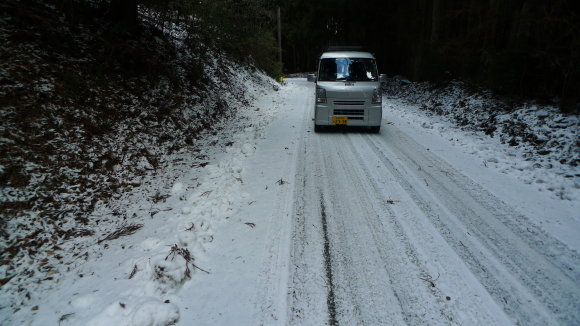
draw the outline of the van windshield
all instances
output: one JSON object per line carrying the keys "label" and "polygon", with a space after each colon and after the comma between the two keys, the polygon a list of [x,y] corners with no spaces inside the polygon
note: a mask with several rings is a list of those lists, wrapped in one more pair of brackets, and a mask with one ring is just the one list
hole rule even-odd
{"label": "van windshield", "polygon": [[320,63],[318,78],[319,81],[377,81],[377,70],[375,60],[367,58],[328,58],[326,59],[322,59]]}

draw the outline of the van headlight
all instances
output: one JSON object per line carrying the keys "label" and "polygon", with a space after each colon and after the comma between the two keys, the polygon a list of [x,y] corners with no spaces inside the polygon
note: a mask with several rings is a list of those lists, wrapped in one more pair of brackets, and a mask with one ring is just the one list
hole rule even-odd
{"label": "van headlight", "polygon": [[317,103],[326,103],[327,101],[326,97],[326,93],[325,89],[321,88],[317,88],[316,93],[316,99]]}
{"label": "van headlight", "polygon": [[372,103],[374,104],[378,103],[382,103],[382,98],[381,93],[379,89],[374,89],[373,92]]}

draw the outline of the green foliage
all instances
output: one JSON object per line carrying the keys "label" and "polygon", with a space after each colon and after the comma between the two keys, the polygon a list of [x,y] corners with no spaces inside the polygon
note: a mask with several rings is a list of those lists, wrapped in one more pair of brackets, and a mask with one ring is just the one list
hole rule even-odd
{"label": "green foliage", "polygon": [[211,46],[214,51],[226,53],[230,57],[240,61],[254,63],[257,67],[266,71],[273,76],[277,73],[276,62],[277,52],[276,41],[274,37],[275,28],[274,11],[267,10],[264,3],[260,0],[215,0],[204,5],[198,13],[201,17],[201,21],[194,32],[201,35],[201,40],[203,44]]}
{"label": "green foliage", "polygon": [[171,24],[176,23],[186,24],[187,28],[184,45],[203,57],[208,50],[223,54],[240,62],[252,63],[275,78],[282,74],[280,65],[277,61],[278,50],[275,37],[275,11],[271,2],[263,0],[227,0],[195,1],[191,0],[179,1],[145,0],[141,2],[150,19],[161,33]]}
{"label": "green foliage", "polygon": [[[128,41],[151,33],[143,33],[144,26],[148,24],[152,34],[160,36],[171,26],[179,25],[186,26],[186,35],[184,45],[202,56],[209,50],[223,54],[240,62],[251,63],[264,70],[274,77],[281,75],[276,38],[276,5],[270,0],[103,0],[99,1],[85,0],[48,0],[64,15],[64,23],[51,22],[57,24],[63,24],[71,28],[84,30],[83,23],[91,16],[100,16],[107,19],[111,24],[104,25],[98,35],[91,35],[101,42],[107,48],[109,58],[115,58],[122,62],[122,67],[132,76],[132,66],[137,74],[146,73],[153,81],[164,66],[150,60],[157,55]],[[109,68],[105,62],[95,72],[99,77]],[[55,42],[54,47],[60,46],[61,42]],[[46,40],[56,40],[53,35]],[[126,37],[119,38],[120,34]]]}

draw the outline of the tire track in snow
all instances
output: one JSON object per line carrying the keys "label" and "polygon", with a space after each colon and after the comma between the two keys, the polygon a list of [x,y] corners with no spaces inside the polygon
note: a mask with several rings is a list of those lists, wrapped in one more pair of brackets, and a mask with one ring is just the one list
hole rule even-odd
{"label": "tire track in snow", "polygon": [[385,170],[383,165],[377,165],[377,157],[363,144],[365,139],[378,136],[365,134],[359,135],[350,135],[345,138],[345,146],[352,154],[353,165],[358,167],[358,178],[365,180],[364,187],[366,196],[372,201],[378,214],[367,214],[365,220],[371,228],[379,248],[387,248],[380,251],[402,309],[405,320],[409,325],[434,324],[457,324],[461,325],[494,324],[510,324],[508,320],[481,286],[473,286],[477,281],[460,259],[431,225],[428,219],[406,194],[389,170]]}
{"label": "tire track in snow", "polygon": [[[297,318],[291,320],[291,324],[318,324],[311,314],[303,311],[314,307],[331,291],[335,299],[336,319],[339,324],[375,325],[380,324],[414,325],[429,324],[452,324],[453,318],[458,319],[446,305],[437,289],[428,286],[419,277],[429,270],[423,263],[407,236],[407,232],[398,221],[402,216],[397,216],[385,202],[386,195],[367,185],[372,180],[368,171],[356,172],[366,168],[360,156],[343,136],[323,134],[309,141],[305,154],[304,162],[298,169],[304,176],[297,198],[303,202],[296,214],[298,218],[295,229],[293,261],[297,264],[303,262],[299,267],[294,269],[294,290],[302,295],[292,302],[293,310],[302,312]],[[326,233],[328,237],[332,285],[327,280],[324,288],[308,277],[312,275],[312,269],[320,271],[328,267],[313,257],[322,256],[322,244],[325,237],[324,232],[313,232],[308,228],[310,222],[321,220],[323,214],[328,225]],[[333,310],[327,299],[325,315]],[[320,193],[324,193],[322,206],[316,199]],[[320,313],[324,310],[319,305],[315,310]],[[315,230],[320,226],[312,224]]]}
{"label": "tire track in snow", "polygon": [[[411,217],[414,212],[396,213],[387,203],[387,195],[373,184],[375,180],[368,171],[368,158],[359,154],[350,140],[353,134],[345,134],[334,142],[334,146],[327,151],[336,153],[332,159],[325,160],[329,170],[341,173],[345,181],[342,187],[332,186],[327,189],[335,189],[331,207],[336,213],[337,226],[334,233],[337,255],[344,256],[343,263],[336,264],[336,268],[342,276],[345,296],[356,298],[351,300],[343,298],[343,306],[340,310],[348,310],[348,306],[359,306],[360,314],[345,313],[342,320],[349,324],[406,324],[410,325],[447,324],[458,318],[446,304],[444,297],[437,288],[427,286],[421,278],[430,278],[425,256],[409,236],[409,232],[400,221]],[[377,283],[386,282],[390,285],[378,293],[374,292]],[[353,264],[357,256],[365,257],[359,264]],[[365,275],[365,282],[356,281],[358,275]],[[341,246],[344,240],[353,237],[353,241]],[[389,306],[389,313],[379,313],[386,306]],[[374,273],[365,272],[367,268],[374,269]],[[365,248],[372,248],[371,253]]]}
{"label": "tire track in snow", "polygon": [[[261,275],[265,285],[257,292],[255,310],[256,325],[286,325],[289,312],[288,307],[288,287],[290,268],[290,256],[291,240],[289,232],[292,228],[293,198],[295,190],[294,184],[299,181],[294,177],[298,160],[298,151],[302,150],[307,126],[301,124],[299,134],[298,145],[284,163],[283,174],[279,180],[283,181],[278,185],[278,191],[276,195],[276,204],[270,215],[268,232],[264,250]],[[293,105],[298,108],[305,107],[314,100],[310,97],[303,97],[301,102]],[[301,121],[307,118],[307,112],[304,110]],[[286,109],[292,104],[286,103]]]}
{"label": "tire track in snow", "polygon": [[328,307],[329,321],[328,321],[330,325],[338,325],[336,313],[336,300],[334,292],[334,285],[332,273],[332,264],[330,252],[330,245],[328,231],[328,226],[326,212],[323,195],[320,193],[320,200],[321,210],[320,214],[322,219],[322,225],[324,241],[324,250],[323,254],[325,267],[326,277],[328,284],[327,305]]}
{"label": "tire track in snow", "polygon": [[[454,250],[463,260],[495,300],[516,323],[549,325],[554,324],[576,325],[579,320],[579,287],[576,272],[578,268],[578,255],[567,251],[562,244],[534,229],[535,238],[525,234],[521,224],[525,222],[515,211],[486,191],[468,180],[404,135],[393,126],[391,131],[384,132],[381,138],[365,137],[365,142],[416,203]],[[509,219],[516,219],[519,226]]]}
{"label": "tire track in snow", "polygon": [[[324,229],[320,201],[323,197],[322,187],[317,182],[321,180],[322,173],[320,164],[317,160],[318,144],[312,141],[313,133],[307,133],[301,145],[295,172],[296,176],[294,191],[294,204],[293,223],[291,233],[292,240],[291,255],[291,274],[289,285],[288,309],[290,316],[287,324],[294,325],[321,325],[334,323],[335,318],[330,311],[334,301],[328,273],[332,271],[327,269],[328,264],[325,258],[325,248],[329,258],[330,250],[324,242]],[[305,112],[311,113],[310,106]],[[309,117],[304,121],[310,121]]]}
{"label": "tire track in snow", "polygon": [[[343,145],[325,135],[311,135],[299,171],[304,177],[296,197],[300,203],[296,212],[297,219],[293,233],[293,261],[299,266],[293,270],[293,290],[299,294],[297,299],[292,301],[292,310],[301,312],[291,320],[291,324],[304,324],[308,325],[334,323],[332,310],[336,311],[336,324],[357,324],[362,325],[393,324],[405,324],[399,306],[383,264],[377,253],[381,249],[379,245],[370,241],[372,229],[357,219],[361,211],[368,215],[373,210],[368,202],[359,203],[358,199],[365,198],[343,190],[357,189],[355,180],[347,177],[345,171],[352,170],[352,166],[346,166],[337,156]],[[330,266],[330,274],[323,283],[319,282]],[[327,298],[329,294],[334,297],[334,307]],[[327,221],[326,232],[322,230],[323,219]],[[324,320],[316,319],[321,313],[327,316]],[[327,250],[330,261],[322,259]],[[325,248],[325,232],[328,239],[328,249]],[[322,193],[322,205],[319,201]],[[332,277],[332,284],[328,281]]]}

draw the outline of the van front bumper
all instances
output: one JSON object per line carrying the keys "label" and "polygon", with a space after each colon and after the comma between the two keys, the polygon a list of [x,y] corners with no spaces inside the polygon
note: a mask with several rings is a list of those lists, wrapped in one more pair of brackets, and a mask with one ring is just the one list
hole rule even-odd
{"label": "van front bumper", "polygon": [[328,99],[330,103],[317,103],[315,107],[315,125],[334,125],[332,117],[347,117],[348,119],[346,125],[349,126],[380,126],[382,119],[382,103],[368,105],[352,104],[352,98],[347,101],[343,101],[331,99]]}

